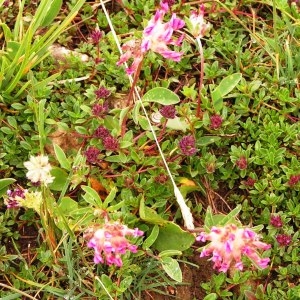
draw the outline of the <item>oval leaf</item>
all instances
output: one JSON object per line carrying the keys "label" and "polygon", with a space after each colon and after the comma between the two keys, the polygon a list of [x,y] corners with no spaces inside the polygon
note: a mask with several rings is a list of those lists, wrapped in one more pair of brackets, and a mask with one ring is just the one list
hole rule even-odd
{"label": "oval leaf", "polygon": [[151,233],[144,242],[142,247],[144,250],[149,249],[151,245],[155,242],[159,233],[159,229],[158,225],[154,225],[153,229],[152,229]]}
{"label": "oval leaf", "polygon": [[13,179],[14,178],[3,178],[5,179],[0,179],[0,197],[7,192],[7,186],[8,186],[17,180]]}
{"label": "oval leaf", "polygon": [[190,233],[183,230],[177,225],[176,224],[171,222],[167,222],[167,223],[160,227],[159,234],[154,244],[153,245],[154,248],[160,252],[167,250],[174,250],[183,251],[191,247],[195,240],[195,237]]}
{"label": "oval leaf", "polygon": [[180,268],[179,263],[174,259],[170,257],[163,257],[160,259],[163,268],[168,275],[169,276],[174,280],[178,282],[182,282],[182,272]]}
{"label": "oval leaf", "polygon": [[166,88],[160,87],[156,87],[147,92],[143,97],[142,100],[146,102],[155,102],[164,105],[172,105],[180,102],[180,98],[175,93],[170,90]]}

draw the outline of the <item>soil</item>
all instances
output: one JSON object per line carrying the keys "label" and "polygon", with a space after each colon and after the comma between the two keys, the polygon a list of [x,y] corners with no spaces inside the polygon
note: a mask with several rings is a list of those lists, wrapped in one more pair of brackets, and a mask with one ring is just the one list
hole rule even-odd
{"label": "soil", "polygon": [[203,259],[199,257],[199,253],[194,253],[193,257],[189,257],[189,261],[199,267],[183,264],[181,266],[183,277],[183,284],[175,287],[169,287],[165,290],[163,292],[169,295],[163,295],[158,293],[152,292],[148,292],[144,293],[143,300],[172,300],[176,299],[181,300],[201,300],[206,296],[206,292],[202,289],[200,285],[205,282],[209,281],[213,273],[213,269],[211,263],[207,259]]}

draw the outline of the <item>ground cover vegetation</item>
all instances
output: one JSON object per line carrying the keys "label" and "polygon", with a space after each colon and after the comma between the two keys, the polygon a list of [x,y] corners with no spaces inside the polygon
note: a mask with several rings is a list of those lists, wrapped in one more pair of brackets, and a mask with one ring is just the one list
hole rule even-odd
{"label": "ground cover vegetation", "polygon": [[300,181],[300,88],[300,24],[299,1],[270,0],[254,1],[156,1],[152,0],[116,1],[20,1],[0,0],[0,240],[0,299],[295,299],[300,299],[299,265]]}

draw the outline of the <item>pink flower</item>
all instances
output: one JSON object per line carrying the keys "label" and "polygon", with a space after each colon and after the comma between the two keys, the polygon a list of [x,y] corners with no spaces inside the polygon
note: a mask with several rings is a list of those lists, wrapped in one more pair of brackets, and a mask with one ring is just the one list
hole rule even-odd
{"label": "pink flower", "polygon": [[124,52],[120,57],[119,61],[117,63],[118,66],[126,62],[131,58],[133,58],[133,62],[131,66],[126,69],[126,73],[131,76],[137,69],[143,58],[143,55],[141,49],[140,41],[134,40],[130,40],[123,44],[122,49]]}
{"label": "pink flower", "polygon": [[183,52],[179,52],[173,51],[168,48],[168,45],[175,45],[179,46],[183,39],[184,35],[182,35],[176,40],[172,39],[173,32],[180,29],[186,25],[184,21],[176,17],[176,14],[172,14],[172,16],[169,22],[164,23],[163,19],[168,8],[167,2],[161,4],[161,9],[157,10],[154,16],[149,22],[143,33],[143,38],[141,46],[142,54],[150,50],[151,50],[160,54],[165,58],[170,59],[174,61],[180,61]]}
{"label": "pink flower", "polygon": [[[105,263],[108,265],[115,265],[121,267],[123,264],[121,257],[124,254],[128,251],[135,253],[137,252],[137,246],[132,244],[127,240],[126,236],[138,237],[143,235],[143,232],[136,228],[134,229],[130,229],[125,225],[123,225],[117,222],[112,223],[106,223],[100,228],[93,232],[93,235],[86,245],[90,248],[94,248],[94,260],[95,264],[101,263]],[[86,236],[90,234],[87,233]]]}
{"label": "pink flower", "polygon": [[214,263],[214,268],[221,272],[226,272],[231,267],[241,270],[243,269],[243,263],[241,259],[243,255],[247,256],[254,264],[261,268],[266,268],[270,259],[268,258],[261,258],[256,250],[266,250],[270,248],[270,245],[259,241],[259,236],[253,231],[247,228],[239,228],[234,224],[230,224],[223,227],[212,227],[210,233],[203,232],[195,239],[204,242],[208,240],[212,242],[202,250],[200,257],[204,257],[212,255],[211,259]]}
{"label": "pink flower", "polygon": [[164,23],[163,20],[165,15],[169,8],[168,3],[166,2],[161,2],[161,8],[157,10],[155,14],[149,22],[143,33],[142,41],[132,40],[125,43],[122,47],[123,53],[117,63],[118,66],[126,62],[131,58],[133,58],[133,62],[131,66],[125,70],[130,75],[136,71],[143,58],[145,53],[150,50],[160,54],[165,58],[178,62],[183,54],[184,53],[171,50],[167,45],[173,45],[180,46],[184,36],[183,34],[176,40],[172,39],[173,32],[184,27],[185,23],[184,21],[176,17],[176,14],[173,14],[169,22]]}
{"label": "pink flower", "polygon": [[195,11],[192,12],[190,17],[188,26],[191,33],[195,38],[202,38],[210,28],[210,24],[205,22],[204,17],[204,5],[201,5],[198,13]]}

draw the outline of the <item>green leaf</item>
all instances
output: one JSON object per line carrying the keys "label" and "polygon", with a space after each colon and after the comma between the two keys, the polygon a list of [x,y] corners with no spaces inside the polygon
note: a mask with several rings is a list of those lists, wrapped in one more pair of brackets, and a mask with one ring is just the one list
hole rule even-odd
{"label": "green leaf", "polygon": [[65,170],[62,169],[58,167],[53,167],[51,171],[51,175],[54,176],[54,180],[49,186],[50,189],[56,191],[62,191],[65,185],[68,180],[68,175]]}
{"label": "green leaf", "polygon": [[153,224],[157,224],[160,225],[166,223],[167,221],[165,220],[152,209],[146,206],[145,205],[143,197],[140,202],[139,212],[140,216],[140,218],[146,222]]}
{"label": "green leaf", "polygon": [[116,188],[112,188],[112,189],[109,194],[106,198],[104,202],[103,203],[103,207],[104,209],[108,207],[108,206],[115,198],[117,190]]}
{"label": "green leaf", "polygon": [[204,227],[207,232],[209,232],[212,226],[214,226],[214,221],[211,207],[209,206],[208,205],[206,212],[204,223]]}
{"label": "green leaf", "polygon": [[206,295],[203,300],[216,300],[218,297],[216,293],[211,293],[207,295]]}
{"label": "green leaf", "polygon": [[218,112],[223,108],[223,99],[225,95],[226,95],[234,89],[241,79],[243,74],[239,73],[234,73],[224,78],[220,83],[211,93],[212,101],[213,101],[213,105],[217,113]]}
{"label": "green leaf", "polygon": [[206,146],[210,144],[214,143],[220,140],[222,138],[218,136],[202,136],[204,137],[200,137],[197,141],[197,146]]}
{"label": "green leaf", "polygon": [[85,191],[85,195],[83,195],[84,200],[88,203],[91,204],[96,207],[102,208],[103,203],[98,193],[92,188],[88,186],[82,186],[81,188]]}
{"label": "green leaf", "polygon": [[11,184],[15,182],[16,180],[12,178],[3,178],[5,179],[0,179],[0,198],[4,193],[5,195],[7,191],[7,187]]}
{"label": "green leaf", "polygon": [[175,119],[168,119],[167,124],[166,122],[166,127],[171,129],[174,130],[180,130],[184,132],[186,131],[189,126],[189,124],[185,121],[186,120],[178,117],[173,118]]}
{"label": "green leaf", "polygon": [[54,145],[54,149],[56,157],[62,168],[63,168],[69,171],[71,170],[71,166],[70,163],[67,158],[63,150],[59,145],[55,144]]}
{"label": "green leaf", "polygon": [[178,256],[182,255],[182,252],[177,250],[166,250],[161,252],[160,252],[158,256],[161,257],[170,256],[174,256],[174,255]]}
{"label": "green leaf", "polygon": [[53,0],[49,6],[48,12],[47,13],[42,23],[41,22],[41,26],[47,26],[51,24],[56,16],[57,16],[61,8],[62,4],[62,0]]}
{"label": "green leaf", "polygon": [[172,105],[180,102],[180,97],[179,99],[178,95],[166,88],[160,87],[156,87],[147,92],[143,97],[142,100],[146,102],[153,102],[158,103],[164,105]]}
{"label": "green leaf", "polygon": [[157,251],[174,250],[183,251],[191,247],[192,244],[194,243],[195,239],[194,235],[181,229],[178,225],[172,222],[167,222],[159,228],[159,234],[153,246]]}
{"label": "green leaf", "polygon": [[218,224],[215,224],[215,226],[223,226],[227,224],[235,222],[235,218],[239,213],[242,207],[240,204],[236,206],[236,208],[231,211],[231,212],[224,216],[223,217],[219,222]]}
{"label": "green leaf", "polygon": [[73,212],[74,211],[78,209],[78,202],[75,201],[69,197],[63,197],[60,202],[58,207],[59,207],[61,212],[65,215],[70,216],[72,216]]}
{"label": "green leaf", "polygon": [[158,225],[154,225],[153,229],[152,229],[151,233],[143,243],[142,247],[144,250],[149,249],[156,240],[159,233],[159,229]]}
{"label": "green leaf", "polygon": [[174,280],[178,282],[182,282],[182,272],[180,268],[179,263],[174,259],[170,257],[163,257],[160,259],[163,268],[168,275],[169,276]]}

